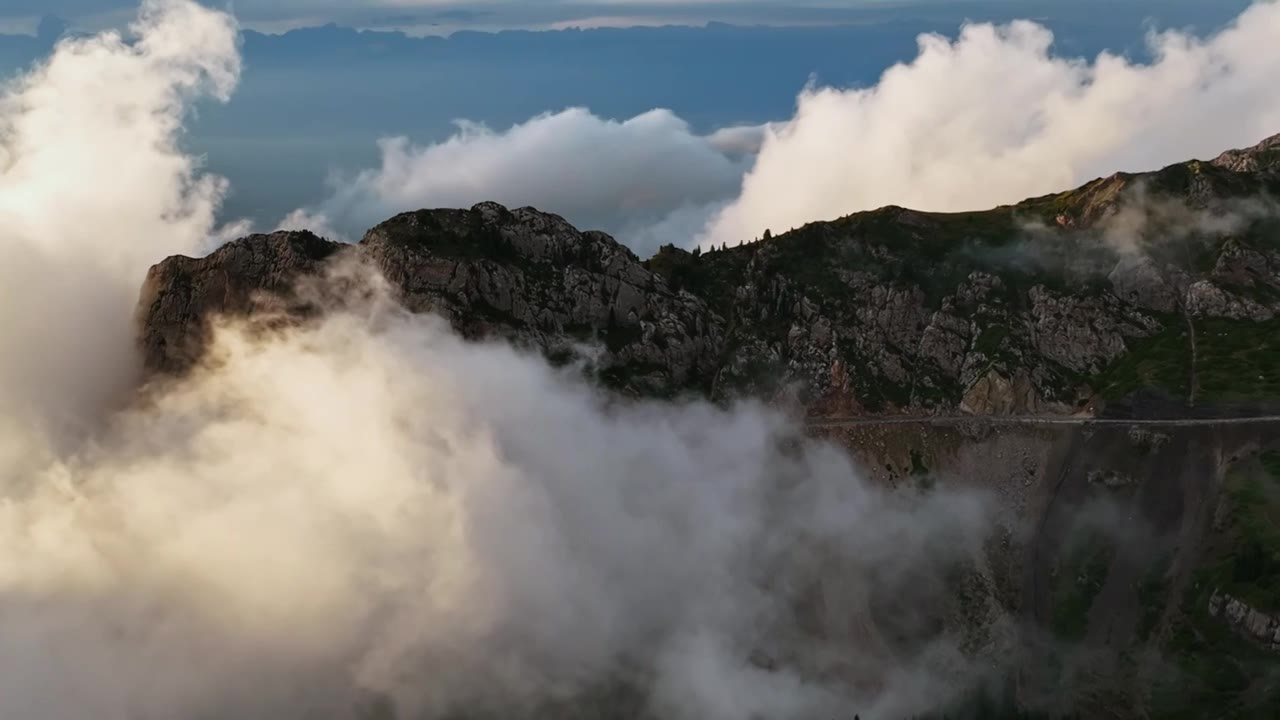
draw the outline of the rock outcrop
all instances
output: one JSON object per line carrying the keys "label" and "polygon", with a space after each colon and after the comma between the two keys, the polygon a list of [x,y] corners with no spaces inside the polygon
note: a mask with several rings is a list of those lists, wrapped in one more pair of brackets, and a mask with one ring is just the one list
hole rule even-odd
{"label": "rock outcrop", "polygon": [[[1250,150],[1213,163],[1186,163],[1143,176],[1112,176],[1065,193],[979,213],[935,214],[888,208],[807,226],[754,244],[696,254],[668,246],[645,262],[603,233],[579,231],[556,215],[483,203],[468,210],[423,210],[399,215],[371,229],[359,243],[343,246],[304,232],[252,235],[201,258],[169,257],[148,273],[138,308],[141,346],[151,374],[179,376],[201,360],[217,317],[303,324],[361,289],[351,267],[373,268],[397,301],[411,312],[440,314],[464,337],[501,337],[560,362],[576,358],[605,385],[631,396],[765,397],[815,415],[910,414],[1037,415],[1093,412],[1104,399],[1127,392],[1129,414],[1168,417],[1188,409],[1178,392],[1206,395],[1215,383],[1247,381],[1279,393],[1280,238],[1275,215],[1248,212],[1234,222],[1183,223],[1207,207],[1280,192],[1274,164]],[[1280,651],[1280,618],[1198,582],[1202,569],[1218,567],[1236,539],[1225,521],[1209,526],[1231,469],[1276,440],[1280,423],[1168,427],[995,422],[979,418],[938,422],[917,418],[886,423],[816,424],[809,429],[852,450],[869,478],[917,493],[961,483],[997,498],[1001,527],[985,544],[982,563],[948,579],[945,622],[972,664],[1018,669],[1021,700],[1062,697],[1064,683],[1080,716],[1158,717],[1147,705],[1156,684],[1175,707],[1200,697],[1199,678],[1180,668],[1173,693],[1163,686],[1172,640],[1222,623],[1261,648]],[[1232,648],[1199,649],[1213,714],[1221,700],[1216,669]],[[1061,674],[1062,647],[1090,665]],[[1221,369],[1203,358],[1216,344],[1224,346]],[[1172,203],[1182,209],[1172,230],[1161,216]],[[1276,706],[1250,689],[1250,709]]]}
{"label": "rock outcrop", "polygon": [[244,316],[273,312],[302,318],[317,309],[315,298],[297,293],[294,285],[300,277],[320,275],[328,263],[368,263],[388,281],[398,300],[412,312],[437,312],[467,337],[497,336],[555,357],[572,352],[577,343],[595,343],[602,348],[599,366],[603,377],[620,388],[641,395],[661,396],[703,389],[713,376],[723,345],[724,322],[693,294],[672,290],[663,278],[646,268],[630,251],[602,233],[577,231],[560,217],[527,209],[511,210],[486,202],[469,210],[421,211],[401,214],[371,229],[360,243],[349,247],[305,233],[285,232],[247,237],[228,244],[202,260],[175,256],[154,267],[147,276],[140,302],[141,338],[147,368],[154,372],[183,372],[197,360],[208,338],[208,320],[217,315]]}
{"label": "rock outcrop", "polygon": [[252,235],[224,245],[207,257],[197,259],[181,256],[172,257],[151,268],[143,283],[138,308],[141,344],[146,369],[151,372],[180,373],[191,367],[202,355],[207,338],[209,320],[218,316],[239,316],[282,312],[300,314],[295,291],[299,279],[321,274],[327,264],[343,247],[306,232],[278,232],[267,235]]}
{"label": "rock outcrop", "polygon": [[1255,609],[1244,602],[1227,594],[1214,591],[1210,599],[1209,608],[1210,615],[1222,619],[1239,634],[1267,649],[1280,652],[1280,617]]}
{"label": "rock outcrop", "polygon": [[1236,172],[1245,173],[1272,172],[1280,171],[1280,134],[1264,140],[1252,148],[1226,151],[1213,161],[1214,165]]}

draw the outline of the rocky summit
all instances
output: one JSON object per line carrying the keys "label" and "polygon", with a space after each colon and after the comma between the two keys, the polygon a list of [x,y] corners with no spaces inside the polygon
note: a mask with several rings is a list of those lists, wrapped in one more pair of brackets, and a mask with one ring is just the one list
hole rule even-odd
{"label": "rocky summit", "polygon": [[562,361],[591,346],[593,370],[610,388],[648,398],[697,393],[719,399],[750,395],[798,406],[813,416],[1087,414],[1147,389],[1191,407],[1254,403],[1280,395],[1280,363],[1271,345],[1280,326],[1280,209],[1270,200],[1280,189],[1280,139],[1272,138],[1251,149],[1230,151],[1210,162],[1190,161],[1150,173],[1112,175],[1071,191],[980,212],[941,214],[889,207],[775,234],[762,228],[764,239],[698,252],[668,246],[644,261],[604,233],[578,230],[557,215],[484,203],[467,210],[423,210],[399,215],[371,229],[357,245],[343,246],[301,231],[244,237],[201,259],[173,257],[152,268],[146,279],[139,310],[146,365],[152,371],[181,372],[199,359],[212,316],[253,314],[270,306],[301,317],[306,311],[293,286],[340,258],[361,258],[380,270],[408,310],[443,314],[466,337],[501,336]]}

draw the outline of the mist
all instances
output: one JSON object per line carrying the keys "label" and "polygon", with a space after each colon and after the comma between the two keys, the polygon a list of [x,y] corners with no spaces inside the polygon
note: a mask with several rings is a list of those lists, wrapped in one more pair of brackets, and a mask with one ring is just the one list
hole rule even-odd
{"label": "mist", "polygon": [[180,152],[176,144],[188,101],[199,95],[225,99],[235,85],[239,70],[233,19],[192,5],[148,1],[133,26],[136,43],[111,33],[61,43],[52,58],[6,88],[0,103],[0,334],[6,351],[0,356],[0,412],[5,423],[21,425],[7,432],[64,433],[68,427],[84,423],[127,384],[133,361],[131,313],[140,278],[147,266],[166,253],[191,251],[209,235],[224,183],[199,173],[196,161]]}
{"label": "mist", "polygon": [[[362,717],[443,718],[461,712],[509,717],[546,712],[611,686],[634,688],[639,711],[667,719],[810,718],[836,711],[899,716],[942,704],[977,678],[946,636],[908,653],[877,636],[867,614],[872,594],[890,597],[906,616],[936,603],[948,570],[975,557],[989,525],[985,498],[961,491],[905,494],[869,485],[837,447],[807,439],[795,422],[761,405],[653,404],[609,397],[574,372],[499,343],[465,343],[438,317],[406,314],[368,267],[336,266],[343,287],[364,288],[307,325],[271,329],[223,321],[204,363],[184,379],[140,379],[132,321],[146,267],[174,253],[200,254],[240,228],[215,228],[214,217],[227,186],[181,149],[182,129],[194,101],[227,98],[239,75],[235,20],[187,0],[146,0],[128,38],[109,33],[66,42],[4,95],[0,200],[0,600],[0,715],[31,720],[235,717],[249,719]],[[827,609],[800,620],[796,610],[816,592]]]}
{"label": "mist", "polygon": [[[465,344],[437,317],[411,316],[377,295],[369,306],[332,310],[321,323],[268,338],[229,325],[221,330],[209,363],[193,377],[117,417],[92,446],[42,467],[30,492],[9,504],[0,523],[6,650],[0,654],[0,697],[6,710],[28,718],[157,716],[346,717],[367,692],[392,699],[403,717],[443,717],[447,712],[489,710],[508,717],[636,673],[655,710],[674,718],[806,717],[840,708],[923,710],[967,681],[961,669],[930,677],[938,694],[921,695],[919,678],[898,687],[878,668],[913,668],[871,638],[803,635],[792,616],[804,594],[821,587],[836,614],[865,612],[868,578],[905,592],[978,551],[986,508],[979,497],[947,493],[911,500],[868,486],[838,449],[801,439],[801,430],[766,408],[614,403],[574,376],[500,344]],[[769,672],[748,662],[760,652],[786,660]]]}

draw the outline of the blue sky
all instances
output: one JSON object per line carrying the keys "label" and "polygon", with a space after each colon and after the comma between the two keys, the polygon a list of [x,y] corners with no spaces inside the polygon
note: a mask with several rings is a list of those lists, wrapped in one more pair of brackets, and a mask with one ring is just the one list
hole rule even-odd
{"label": "blue sky", "polygon": [[[718,0],[682,3],[676,0],[417,0],[234,0],[230,2],[206,1],[206,5],[231,8],[246,26],[269,31],[329,23],[372,28],[401,28],[428,34],[459,29],[552,28],[567,26],[613,26],[663,24],[700,24],[713,20],[766,25],[821,24],[857,21],[867,9],[906,4],[895,0],[846,0],[830,2],[795,0]],[[136,4],[130,0],[4,0],[0,5],[0,17],[6,25],[30,29],[42,14],[61,15],[86,28],[117,24],[129,18]],[[909,4],[956,5],[956,0],[925,0]]]}
{"label": "blue sky", "polygon": [[[967,21],[1006,23],[1016,18],[1032,18],[1053,34],[1051,44],[1010,62],[1009,77],[1024,75],[1028,63],[1048,67],[1052,58],[1091,59],[1106,50],[1139,64],[1152,61],[1146,47],[1150,29],[1189,29],[1196,37],[1211,33],[1241,12],[1249,0],[934,0],[847,2],[821,7],[788,0],[727,0],[715,3],[494,1],[488,3],[408,0],[235,0],[232,10],[247,31],[240,46],[245,70],[230,103],[200,102],[189,116],[183,143],[210,170],[231,181],[223,217],[247,218],[266,228],[294,209],[321,206],[332,216],[350,217],[341,231],[351,234],[401,209],[433,204],[457,206],[488,199],[560,210],[577,223],[646,239],[637,244],[646,248],[668,236],[690,236],[709,208],[732,197],[752,161],[737,156],[721,157],[717,131],[789,121],[806,86],[848,91],[876,86],[886,68],[918,57],[920,34],[956,39]],[[33,25],[38,11],[60,14],[82,30],[100,23],[125,25],[136,10],[136,0],[0,0],[0,12]],[[541,150],[552,131],[616,151],[609,177],[598,177],[594,163],[574,172],[607,198],[565,182],[540,179],[566,162]],[[52,49],[52,38],[0,37],[0,77],[16,71]],[[462,33],[443,39],[319,26],[327,23],[366,28],[412,28],[434,36],[451,29],[548,28],[573,23],[606,27],[588,31]],[[1179,161],[1190,149],[1180,137],[1159,153],[1099,162],[1089,170],[1149,169],[1150,157]],[[1252,143],[1280,124],[1266,121],[1204,142],[1194,153]],[[991,104],[985,98],[1001,88],[976,87],[954,111]],[[1066,170],[1042,191],[1061,189],[1080,178]],[[698,181],[672,197],[670,176]],[[1015,37],[992,41],[992,50],[1019,45]],[[466,170],[464,179],[439,174],[442,166]],[[835,125],[853,127],[860,117],[855,110]],[[618,178],[651,178],[648,186],[612,181]],[[666,22],[686,27],[615,27]],[[845,154],[852,157],[876,150],[860,147]],[[576,158],[582,150],[566,146],[563,154]],[[733,24],[707,27],[709,19]],[[403,178],[388,170],[407,167]]]}
{"label": "blue sky", "polygon": [[[823,24],[870,22],[886,15],[900,15],[905,10],[919,16],[1031,16],[1064,12],[1081,3],[1060,0],[716,0],[693,2],[672,0],[206,0],[210,6],[232,9],[246,27],[272,32],[332,22],[346,26],[405,30],[417,34],[441,34],[461,29],[554,28],[569,26],[617,26],[663,24],[701,24],[710,21],[768,25]],[[0,30],[32,32],[40,15],[53,14],[67,18],[83,29],[124,24],[137,6],[133,0],[0,0]],[[1125,15],[1124,6],[1209,6],[1217,4],[1198,0],[1165,0],[1161,4],[1143,0],[1116,0],[1113,4]]]}

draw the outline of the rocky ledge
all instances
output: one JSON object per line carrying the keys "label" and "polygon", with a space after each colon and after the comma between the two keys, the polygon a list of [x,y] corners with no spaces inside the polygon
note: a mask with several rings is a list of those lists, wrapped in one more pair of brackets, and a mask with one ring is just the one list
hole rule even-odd
{"label": "rocky ledge", "polygon": [[283,315],[301,318],[316,310],[316,299],[298,291],[297,283],[341,262],[365,262],[380,271],[407,310],[439,313],[466,337],[498,336],[562,359],[586,343],[602,347],[601,374],[622,389],[642,395],[670,395],[686,389],[702,389],[713,375],[724,344],[724,324],[697,296],[673,289],[626,248],[602,233],[578,231],[560,217],[526,208],[510,210],[494,203],[482,203],[469,210],[438,210],[403,213],[375,227],[355,246],[330,242],[307,232],[280,232],[241,238],[200,259],[173,256],[149,270],[138,307],[145,364],[150,372],[183,373],[199,360],[208,338],[209,320],[217,316]]}
{"label": "rocky ledge", "polygon": [[1269,650],[1280,651],[1280,617],[1263,612],[1250,606],[1237,598],[1215,591],[1210,599],[1209,612],[1212,617],[1220,617],[1239,634]]}

